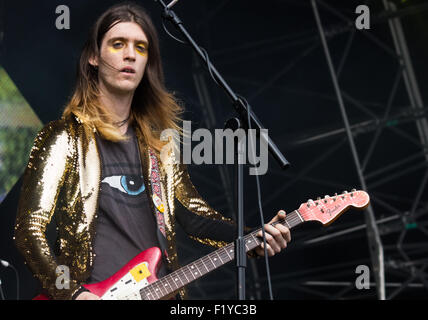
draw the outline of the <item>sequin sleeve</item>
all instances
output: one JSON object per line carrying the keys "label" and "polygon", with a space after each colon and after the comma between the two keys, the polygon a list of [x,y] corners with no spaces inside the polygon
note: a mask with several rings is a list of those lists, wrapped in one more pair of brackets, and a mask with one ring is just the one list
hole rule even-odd
{"label": "sequin sleeve", "polygon": [[189,235],[193,239],[205,244],[215,247],[222,247],[232,240],[235,234],[236,226],[233,220],[226,218],[210,206],[200,195],[191,181],[187,168],[184,164],[177,164],[176,181],[176,199],[188,210],[184,213],[177,212],[177,219],[180,224]]}
{"label": "sequin sleeve", "polygon": [[48,244],[45,233],[47,226],[50,222],[56,207],[56,203],[60,190],[64,183],[72,159],[73,149],[64,121],[58,120],[49,123],[38,133],[31,150],[29,161],[24,173],[22,187],[18,205],[17,216],[15,228],[15,244],[24,257],[26,263],[34,275],[40,282],[44,290],[54,299],[70,299],[72,295],[80,286],[75,282],[71,280],[67,289],[66,281],[58,289],[55,282],[61,274],[58,264]]}

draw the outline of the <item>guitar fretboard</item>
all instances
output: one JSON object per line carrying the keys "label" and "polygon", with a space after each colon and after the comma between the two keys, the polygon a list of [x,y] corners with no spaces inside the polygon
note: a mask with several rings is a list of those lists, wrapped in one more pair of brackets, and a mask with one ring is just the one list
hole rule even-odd
{"label": "guitar fretboard", "polygon": [[[158,300],[171,294],[195,280],[224,265],[235,259],[235,243],[230,243],[227,245],[218,249],[211,253],[187,265],[152,283],[140,290],[140,295],[143,300]],[[284,220],[273,223],[273,225],[280,223],[289,228],[290,229],[305,221],[304,220],[297,210],[296,210],[288,214]],[[260,245],[263,239],[256,236],[261,229],[260,228],[245,236],[244,239],[246,252],[250,251]]]}

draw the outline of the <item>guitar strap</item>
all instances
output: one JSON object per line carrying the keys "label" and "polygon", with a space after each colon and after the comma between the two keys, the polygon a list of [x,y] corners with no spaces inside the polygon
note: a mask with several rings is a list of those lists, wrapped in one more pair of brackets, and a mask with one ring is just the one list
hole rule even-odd
{"label": "guitar strap", "polygon": [[[156,218],[158,227],[157,230],[157,236],[162,253],[163,251],[162,257],[165,263],[165,266],[169,272],[174,271],[170,267],[168,262],[169,262],[167,247],[167,241],[166,237],[164,215],[165,207],[163,203],[162,198],[160,179],[160,174],[159,170],[158,159],[152,149],[149,146],[149,153],[151,165],[151,177],[152,193],[153,193],[152,197],[156,213]],[[178,294],[177,296],[179,300],[180,299]]]}
{"label": "guitar strap", "polygon": [[158,159],[152,149],[148,147],[149,152],[151,167],[151,175],[152,195],[152,199],[154,203],[155,210],[158,229],[158,239],[164,253],[167,258],[167,251],[165,226],[164,215],[165,207],[162,200],[162,196],[160,180],[160,174],[159,170]]}

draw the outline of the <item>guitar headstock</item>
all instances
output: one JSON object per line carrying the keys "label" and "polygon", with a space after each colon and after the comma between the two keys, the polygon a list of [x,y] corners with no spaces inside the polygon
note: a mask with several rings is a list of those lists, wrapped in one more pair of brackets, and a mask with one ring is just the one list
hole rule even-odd
{"label": "guitar headstock", "polygon": [[368,194],[364,191],[356,191],[355,189],[350,192],[345,192],[339,195],[335,194],[334,196],[325,196],[323,199],[319,198],[316,200],[310,200],[307,202],[300,205],[298,211],[305,221],[318,221],[325,225],[329,225],[344,212],[351,207],[359,209],[364,209],[369,205],[370,199]]}

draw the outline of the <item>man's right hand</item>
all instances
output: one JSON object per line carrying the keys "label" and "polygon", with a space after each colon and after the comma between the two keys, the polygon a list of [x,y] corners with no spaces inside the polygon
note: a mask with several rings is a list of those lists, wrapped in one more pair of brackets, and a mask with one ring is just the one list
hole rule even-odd
{"label": "man's right hand", "polygon": [[100,297],[90,292],[86,291],[81,293],[74,299],[77,300],[100,300]]}

